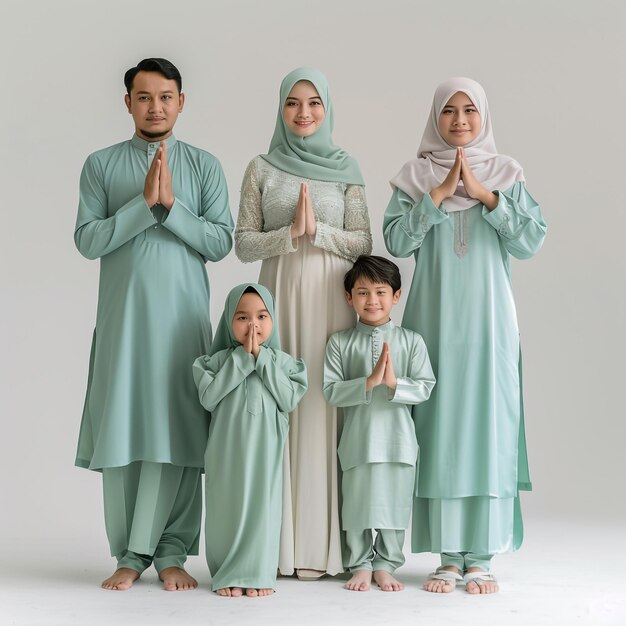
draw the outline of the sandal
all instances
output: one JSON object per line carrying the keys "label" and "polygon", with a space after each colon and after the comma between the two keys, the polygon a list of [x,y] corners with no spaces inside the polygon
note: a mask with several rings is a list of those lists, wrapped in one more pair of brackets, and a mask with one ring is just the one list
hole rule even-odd
{"label": "sandal", "polygon": [[[474,581],[479,588],[483,583],[491,582],[496,584],[496,591],[500,590],[499,589],[498,582],[496,578],[492,573],[484,571],[479,571],[475,572],[468,572],[463,575],[462,579],[466,586],[467,591],[467,584]],[[474,595],[481,595],[479,594],[471,594]]]}
{"label": "sandal", "polygon": [[439,568],[438,567],[436,571],[429,574],[425,584],[430,581],[444,581],[444,585],[448,585],[452,586],[452,592],[456,587],[456,583],[464,580],[463,576],[456,572]]}

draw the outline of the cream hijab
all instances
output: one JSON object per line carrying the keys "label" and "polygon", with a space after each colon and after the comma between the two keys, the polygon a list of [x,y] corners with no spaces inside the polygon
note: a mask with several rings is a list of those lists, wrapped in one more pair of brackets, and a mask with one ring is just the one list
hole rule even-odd
{"label": "cream hijab", "polygon": [[[524,181],[522,167],[511,157],[498,154],[493,135],[489,110],[486,95],[481,85],[472,79],[460,77],[447,79],[436,88],[430,115],[417,154],[417,158],[406,163],[399,172],[390,182],[393,188],[399,188],[417,202],[424,195],[443,182],[454,164],[456,148],[446,143],[441,136],[438,126],[439,116],[450,98],[457,92],[463,92],[468,96],[476,107],[481,117],[481,128],[477,137],[464,148],[465,155],[475,177],[483,186],[492,191],[503,191],[511,187],[515,182]],[[461,180],[453,197],[444,200],[443,205],[446,211],[451,212],[465,210],[477,204],[477,200],[468,196]]]}

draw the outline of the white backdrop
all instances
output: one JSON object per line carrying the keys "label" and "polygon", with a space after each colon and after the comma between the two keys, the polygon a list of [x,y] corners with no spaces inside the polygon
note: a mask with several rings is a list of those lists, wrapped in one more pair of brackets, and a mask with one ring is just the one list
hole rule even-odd
{"label": "white backdrop", "polygon": [[[532,260],[514,263],[514,283],[524,351],[527,437],[535,492],[523,498],[528,516],[626,518],[622,454],[625,412],[621,401],[625,374],[624,211],[624,108],[626,101],[623,62],[624,2],[605,0],[591,2],[542,0],[404,1],[193,1],[136,3],[128,0],[35,2],[4,0],[0,10],[3,89],[2,101],[3,141],[0,167],[2,202],[1,324],[2,340],[1,537],[50,541],[72,538],[78,552],[88,539],[104,543],[100,476],[73,466],[97,296],[98,264],[80,257],[72,241],[80,169],[88,153],[132,136],[132,121],[123,104],[123,73],[143,57],[165,56],[181,69],[187,101],[175,131],[179,138],[215,153],[224,165],[236,219],[241,177],[250,158],[268,148],[274,125],[280,79],[290,70],[303,64],[320,68],[329,78],[336,114],[335,141],[359,159],[366,181],[376,253],[385,254],[380,225],[390,193],[388,180],[416,151],[436,84],[452,75],[469,75],[483,84],[489,97],[498,149],[522,162],[531,192],[541,204],[550,230],[543,250]],[[233,254],[208,269],[212,287],[212,316],[215,324],[226,292],[235,283],[258,278],[258,264],[243,266]],[[410,284],[413,261],[400,262],[406,287]],[[401,320],[402,304],[393,316]]]}

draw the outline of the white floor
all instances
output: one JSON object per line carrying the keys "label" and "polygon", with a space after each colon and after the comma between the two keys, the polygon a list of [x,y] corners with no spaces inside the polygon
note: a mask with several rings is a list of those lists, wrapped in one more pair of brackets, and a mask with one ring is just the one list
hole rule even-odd
{"label": "white floor", "polygon": [[108,592],[99,588],[99,582],[112,571],[113,561],[108,558],[103,545],[72,545],[68,542],[8,542],[3,538],[1,545],[3,566],[0,573],[0,625],[5,626],[47,625],[72,626],[181,624],[186,626],[237,625],[296,625],[319,624],[323,626],[361,624],[435,626],[439,624],[552,626],[591,625],[626,626],[626,528],[621,524],[593,524],[527,521],[525,544],[518,553],[496,558],[494,570],[501,582],[501,593],[491,596],[480,597],[468,596],[459,585],[455,593],[437,595],[424,592],[421,588],[425,575],[438,564],[435,555],[410,555],[397,576],[406,584],[406,590],[399,593],[384,593],[374,588],[368,593],[347,592],[339,581],[331,579],[307,583],[285,578],[278,579],[276,595],[265,598],[220,598],[209,591],[209,575],[202,557],[190,558],[188,570],[201,582],[196,591],[170,593],[163,591],[152,569],[128,592]]}

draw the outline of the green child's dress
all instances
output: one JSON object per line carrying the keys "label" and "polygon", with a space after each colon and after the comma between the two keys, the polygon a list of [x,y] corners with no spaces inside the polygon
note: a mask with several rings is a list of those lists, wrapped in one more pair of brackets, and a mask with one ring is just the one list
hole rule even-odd
{"label": "green child's dress", "polygon": [[[274,314],[273,298],[267,288],[254,284],[238,286],[229,294],[210,354],[197,359],[192,368],[201,404],[211,412],[210,432],[205,458],[206,523],[205,528],[207,562],[212,575],[213,591],[229,587],[254,588],[274,588],[277,573],[282,510],[282,459],[288,428],[288,412],[294,408],[307,389],[306,367],[302,361],[279,350],[278,329]],[[232,334],[231,324],[239,299],[248,287],[260,294],[274,322],[271,336],[261,347],[257,358],[245,351]]]}

